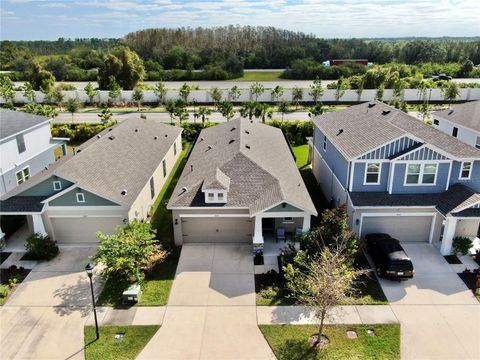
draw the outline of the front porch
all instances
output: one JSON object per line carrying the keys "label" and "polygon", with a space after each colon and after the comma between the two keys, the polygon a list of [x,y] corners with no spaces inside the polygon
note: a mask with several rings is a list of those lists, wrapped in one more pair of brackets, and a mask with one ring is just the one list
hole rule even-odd
{"label": "front porch", "polygon": [[5,229],[0,228],[0,237],[2,242],[2,246],[0,246],[4,252],[25,252],[25,244],[28,236],[34,233],[39,233],[43,235],[47,235],[41,214],[24,214],[20,213],[5,215],[2,212],[2,223]]}
{"label": "front porch", "polygon": [[473,240],[473,245],[470,250],[470,254],[473,254],[480,249],[480,216],[468,217],[462,217],[449,215],[445,219],[443,226],[443,234],[441,240],[438,244],[442,255],[450,255],[453,250],[453,242],[456,237],[466,237]]}

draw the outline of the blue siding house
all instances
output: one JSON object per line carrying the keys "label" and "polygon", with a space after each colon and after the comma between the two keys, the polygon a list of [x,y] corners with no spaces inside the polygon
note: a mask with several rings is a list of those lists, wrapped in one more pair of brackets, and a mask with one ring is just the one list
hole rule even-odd
{"label": "blue siding house", "polygon": [[386,232],[404,242],[422,242],[435,244],[444,255],[451,252],[453,238],[457,236],[477,237],[479,232],[480,216],[480,150],[440,131],[402,112],[383,103],[375,101],[354,106],[341,111],[325,114],[316,118],[312,153],[313,172],[323,192],[333,206],[347,204],[351,227],[360,237],[373,232]]}

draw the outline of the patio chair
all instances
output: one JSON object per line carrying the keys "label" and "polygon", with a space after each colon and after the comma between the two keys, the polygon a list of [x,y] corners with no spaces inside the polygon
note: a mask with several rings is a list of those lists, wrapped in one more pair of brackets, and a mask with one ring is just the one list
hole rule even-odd
{"label": "patio chair", "polygon": [[276,229],[276,242],[278,242],[280,240],[286,241],[286,238],[285,229],[281,227]]}
{"label": "patio chair", "polygon": [[295,230],[295,239],[293,240],[298,241],[299,241],[302,235],[303,234],[302,229],[301,227],[296,227]]}

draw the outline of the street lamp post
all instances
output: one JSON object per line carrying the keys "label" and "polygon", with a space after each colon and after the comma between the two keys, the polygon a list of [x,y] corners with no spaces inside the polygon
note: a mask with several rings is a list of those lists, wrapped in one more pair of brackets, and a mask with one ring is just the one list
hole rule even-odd
{"label": "street lamp post", "polygon": [[197,113],[196,112],[196,100],[197,99],[193,98],[193,108],[194,114],[193,112],[194,122],[196,122]]}
{"label": "street lamp post", "polygon": [[85,266],[85,270],[89,278],[91,291],[92,300],[93,306],[94,316],[96,331],[96,340],[100,339],[99,338],[99,330],[97,316],[96,309],[96,305],[93,287],[93,283],[92,279],[93,271],[94,266],[90,263],[89,263]]}

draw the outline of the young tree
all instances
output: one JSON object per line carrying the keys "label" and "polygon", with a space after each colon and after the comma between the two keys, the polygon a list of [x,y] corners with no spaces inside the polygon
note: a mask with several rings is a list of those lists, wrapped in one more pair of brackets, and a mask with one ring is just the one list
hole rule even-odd
{"label": "young tree", "polygon": [[30,82],[29,83],[28,81],[24,83],[23,88],[23,96],[31,103],[35,102],[36,100],[36,94]]}
{"label": "young tree", "polygon": [[155,85],[154,90],[154,92],[157,97],[159,104],[162,104],[164,101],[165,97],[167,93],[167,90],[163,82],[161,81],[160,81]]}
{"label": "young tree", "polygon": [[55,78],[51,72],[44,70],[42,66],[38,62],[32,63],[32,68],[30,76],[30,81],[34,90],[40,90],[46,93],[48,93],[55,84]]}
{"label": "young tree", "polygon": [[142,102],[144,98],[144,94],[142,89],[138,87],[135,87],[133,92],[132,95],[132,100],[136,102],[137,104],[137,111],[140,111],[140,107]]}
{"label": "young tree", "polygon": [[258,100],[258,97],[264,93],[265,92],[265,88],[261,83],[257,82],[255,82],[250,86],[250,90],[251,94],[255,97],[255,102],[259,101]]}
{"label": "young tree", "polygon": [[72,117],[72,124],[74,121],[74,113],[78,111],[80,109],[81,105],[80,101],[74,98],[69,98],[65,103],[65,107],[67,111],[71,113]]}
{"label": "young tree", "polygon": [[198,110],[198,116],[201,117],[202,121],[202,123],[204,123],[208,120],[208,116],[210,116],[212,112],[213,111],[209,108],[204,106],[200,106]]}
{"label": "young tree", "polygon": [[15,96],[15,92],[11,78],[8,76],[4,76],[0,77],[0,96],[4,99],[7,104],[13,103]]}
{"label": "young tree", "polygon": [[456,99],[460,94],[460,92],[457,83],[456,83],[452,81],[448,81],[441,87],[441,91],[444,98],[448,103],[450,109],[451,103],[456,100]]}
{"label": "young tree", "polygon": [[308,94],[311,96],[312,96],[314,103],[317,104],[319,100],[322,96],[324,92],[324,90],[322,86],[321,81],[317,76],[312,85],[310,85],[310,90]]}
{"label": "young tree", "polygon": [[56,86],[56,87],[51,88],[49,92],[46,94],[45,98],[49,101],[55,103],[62,111],[62,104],[65,97],[65,95],[62,90],[60,86]]}
{"label": "young tree", "polygon": [[47,117],[52,118],[56,117],[58,115],[58,111],[52,106],[44,104],[29,103],[25,105],[24,111],[32,114],[39,115]]}
{"label": "young tree", "polygon": [[169,113],[170,117],[170,122],[173,123],[173,117],[176,111],[176,106],[174,101],[171,101],[167,102],[165,107],[167,112]]}
{"label": "young tree", "polygon": [[229,96],[230,101],[235,102],[240,97],[241,93],[240,89],[235,85],[230,89],[228,94]]}
{"label": "young tree", "polygon": [[97,115],[101,120],[102,123],[106,123],[110,121],[112,118],[112,114],[108,106],[103,106],[101,112],[98,114]]}
{"label": "young tree", "polygon": [[182,99],[185,104],[188,104],[188,98],[191,92],[192,88],[188,85],[185,83],[184,83],[179,90],[179,95],[181,100]]}
{"label": "young tree", "polygon": [[340,244],[337,248],[324,247],[317,255],[310,257],[305,252],[299,251],[295,257],[293,264],[289,264],[283,268],[288,287],[294,297],[303,305],[308,306],[314,309],[314,314],[319,322],[318,332],[314,346],[323,345],[324,334],[323,334],[325,319],[328,318],[330,311],[336,306],[347,303],[351,300],[351,296],[354,291],[353,286],[356,279],[367,272],[364,270],[358,270],[354,269],[350,261],[346,256]]}
{"label": "young tree", "polygon": [[228,121],[233,117],[235,113],[234,110],[233,105],[231,102],[227,101],[223,101],[218,104],[218,109],[222,115]]}
{"label": "young tree", "polygon": [[295,110],[299,109],[298,108],[299,102],[303,100],[303,89],[295,85],[292,91],[292,101],[294,102],[295,106]]}
{"label": "young tree", "polygon": [[271,90],[271,94],[272,102],[275,102],[282,97],[284,93],[284,89],[282,86],[278,85],[276,87]]}
{"label": "young tree", "polygon": [[253,101],[250,101],[243,103],[239,111],[241,116],[243,117],[247,117],[251,120],[253,119],[251,118],[255,115],[256,105],[257,107],[257,102]]}
{"label": "young tree", "polygon": [[379,85],[377,90],[376,92],[375,99],[379,101],[383,101],[384,93],[384,87],[383,83]]}
{"label": "young tree", "polygon": [[108,93],[110,100],[111,98],[114,102],[118,97],[120,97],[122,89],[120,85],[117,82],[114,76],[110,76],[109,81],[108,88],[106,88],[110,91]]}
{"label": "young tree", "polygon": [[97,95],[98,97],[99,91],[96,89],[95,89],[91,83],[92,82],[88,82],[84,89],[84,90],[89,98],[89,103],[92,104],[93,104],[94,99]]}
{"label": "young tree", "polygon": [[175,109],[173,114],[178,118],[180,125],[182,122],[183,121],[187,121],[189,118],[189,113],[187,109],[186,104],[183,100],[180,99],[175,102]]}
{"label": "young tree", "polygon": [[290,105],[290,103],[286,101],[280,101],[278,104],[278,111],[281,112],[282,116],[282,122],[284,119],[284,114],[291,112]]}
{"label": "young tree", "polygon": [[335,90],[335,97],[337,103],[345,93],[346,88],[347,90],[347,85],[343,77],[340,77],[338,81],[337,82]]}
{"label": "young tree", "polygon": [[325,106],[320,102],[314,105],[314,106],[309,108],[309,111],[312,116],[317,116],[322,114],[326,112],[326,110]]}
{"label": "young tree", "polygon": [[364,76],[361,76],[359,82],[358,81],[358,86],[356,90],[354,91],[357,93],[358,97],[357,101],[359,102],[361,101],[361,97],[363,93],[365,84],[365,80]]}
{"label": "young tree", "polygon": [[208,93],[212,100],[214,104],[214,106],[217,110],[219,104],[222,99],[222,92],[217,88],[219,87],[212,87]]}
{"label": "young tree", "polygon": [[268,104],[262,103],[256,103],[256,105],[254,111],[254,116],[262,119],[262,123],[265,123],[266,119],[267,118],[272,119],[273,115],[273,112],[271,108]]}
{"label": "young tree", "polygon": [[145,223],[138,221],[134,221],[129,223],[126,227],[120,227],[115,235],[108,235],[98,231],[97,236],[100,241],[100,245],[94,258],[95,261],[99,261],[104,267],[101,274],[104,278],[116,281],[138,282],[142,279],[145,269],[150,268],[153,263],[161,261],[165,258],[167,254],[162,248],[155,238],[155,231],[149,223]]}
{"label": "young tree", "polygon": [[121,87],[126,90],[132,90],[138,82],[142,81],[145,75],[145,71],[142,60],[135,52],[124,46],[120,46],[111,50],[104,59],[99,69],[98,80],[100,89],[108,89],[110,82],[110,77],[113,76]]}

